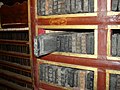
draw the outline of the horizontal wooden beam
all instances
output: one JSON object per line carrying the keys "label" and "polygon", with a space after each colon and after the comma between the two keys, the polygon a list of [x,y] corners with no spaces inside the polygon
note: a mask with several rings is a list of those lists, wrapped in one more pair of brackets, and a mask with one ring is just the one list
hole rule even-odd
{"label": "horizontal wooden beam", "polygon": [[7,81],[3,79],[0,79],[0,84],[2,84],[14,89],[15,90],[31,90],[33,89],[23,87],[11,82]]}
{"label": "horizontal wooden beam", "polygon": [[[0,69],[0,74],[3,75],[7,75],[7,76],[15,78],[23,81],[28,81],[26,82],[32,83],[32,79],[29,77],[28,77],[18,74],[8,71]],[[22,90],[24,90],[23,88]]]}

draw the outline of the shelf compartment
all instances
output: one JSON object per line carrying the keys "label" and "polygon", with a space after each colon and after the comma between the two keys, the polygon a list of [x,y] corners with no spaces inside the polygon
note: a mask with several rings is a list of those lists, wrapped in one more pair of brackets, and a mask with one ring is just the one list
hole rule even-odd
{"label": "shelf compartment", "polygon": [[[67,25],[64,26],[63,25],[60,29],[58,25],[57,27],[51,26],[46,27],[48,26],[37,26],[36,29],[36,34],[37,36],[39,31],[38,31],[40,28],[45,29],[46,34],[47,33],[53,33],[66,31],[66,32],[70,31],[68,32],[78,33],[80,35],[82,35],[82,32],[85,36],[86,38],[88,33],[89,35],[91,32],[91,36],[93,33],[93,35],[94,41],[93,39],[94,45],[93,44],[94,49],[93,54],[91,53],[87,54],[87,52],[83,54],[82,52],[78,54],[77,52],[75,53],[69,52],[63,51],[65,52],[58,51],[60,52],[56,51],[58,52],[55,51],[55,52],[51,54],[56,54],[60,55],[71,56],[81,57],[92,58],[97,58],[97,34],[98,36],[97,32],[98,34],[97,30],[97,26],[95,25],[89,26],[91,25],[73,25],[75,26]],[[87,47],[84,48],[87,50]],[[74,29],[74,32],[73,31]]]}
{"label": "shelf compartment", "polygon": [[[107,0],[107,14],[108,16],[111,16],[111,15],[119,15],[120,14],[120,11],[112,11],[112,1],[116,2],[117,0]],[[116,9],[117,9],[117,6],[116,6]],[[120,2],[117,2],[120,3]],[[118,1],[119,1],[119,0]],[[120,6],[119,7],[120,7]]]}
{"label": "shelf compartment", "polygon": [[9,65],[10,66],[17,67],[22,69],[29,70],[30,72],[31,68],[31,67],[18,64],[9,62],[8,61],[4,61],[0,60],[1,64]]}
{"label": "shelf compartment", "polygon": [[11,85],[13,89],[18,90],[32,90],[32,84],[28,82],[20,80],[15,79],[11,77],[12,78],[5,76],[7,75],[2,75],[1,73],[0,78],[1,76],[0,83],[1,84],[2,84],[6,86],[11,87]]}
{"label": "shelf compartment", "polygon": [[108,60],[120,60],[120,54],[119,56],[120,48],[119,50],[120,39],[119,41],[120,37],[119,39],[120,35],[120,25],[110,25],[108,26],[108,30],[107,43],[107,56]]}
{"label": "shelf compartment", "polygon": [[[43,1],[44,4],[41,4],[45,6],[41,6],[44,8],[46,15],[47,13],[48,15],[44,16],[40,16],[38,13],[39,10],[39,13],[41,9],[39,8],[41,7],[37,8],[38,7],[40,3],[37,3],[41,1],[39,0],[40,1],[37,0],[35,2],[35,8],[36,18],[50,18],[54,17],[52,18],[59,17],[67,17],[65,16],[70,17],[74,17],[83,16],[81,17],[88,16],[97,16],[97,0],[91,0],[91,3],[91,4],[95,4],[94,5],[87,5],[88,4],[90,4],[90,2],[90,0],[85,0],[87,1],[81,0],[81,2],[83,2],[85,3],[81,3],[81,6],[79,3],[80,6],[78,6],[79,8],[84,4],[86,4],[86,5],[84,5],[85,6],[83,11],[82,8],[83,10],[83,6],[80,11],[77,11],[80,9],[76,9],[77,10],[75,13],[75,10],[71,11],[70,12],[66,12],[66,10],[64,8],[68,6],[66,6],[61,8],[64,12],[65,10],[64,14],[62,11],[61,14],[58,10],[59,13],[54,12],[56,13],[51,12],[51,13],[52,14],[48,14],[49,13],[49,11],[54,11],[51,9],[52,10],[47,10],[49,9],[47,7],[51,4],[48,4],[48,0],[46,0],[45,4]],[[60,9],[61,5],[64,6],[65,0],[62,1],[62,0],[58,2],[57,0],[52,2],[56,2],[52,4],[57,4],[58,3],[59,8],[57,9]],[[69,9],[70,9],[70,8],[71,6],[75,9],[76,8],[74,5],[74,4],[70,5],[70,7],[68,7],[67,11]],[[69,2],[74,3],[75,3],[74,0],[71,1],[69,0]],[[56,7],[58,6],[56,5],[52,5]],[[91,8],[90,8],[91,6],[95,6]],[[68,1],[66,0],[67,1],[67,5],[68,5]],[[78,3],[75,4],[75,5],[78,4]],[[79,2],[80,4],[80,1],[77,2]],[[87,3],[88,1],[89,3]],[[88,11],[90,10],[90,12]],[[88,9],[89,7],[89,10]]]}
{"label": "shelf compartment", "polygon": [[9,64],[9,66],[4,64],[4,66],[1,62],[0,66],[1,64],[0,69],[14,73],[24,76],[29,77],[31,77],[31,69],[30,71],[16,67],[10,66]]}
{"label": "shelf compartment", "polygon": [[2,61],[11,63],[23,66],[30,67],[30,59],[28,58],[22,58],[17,56],[13,56],[4,54],[0,54],[0,59],[1,63]]}
{"label": "shelf compartment", "polygon": [[[116,70],[106,70],[106,90],[119,90],[120,86],[119,87],[120,77],[120,71]],[[117,88],[119,89],[116,89]]]}
{"label": "shelf compartment", "polygon": [[[38,63],[39,75],[40,84],[41,83],[45,83],[49,85],[55,86],[63,89],[72,89],[72,87],[68,86],[64,87],[64,85],[60,84],[61,85],[58,84],[47,82],[47,80],[45,81],[40,79],[42,76],[40,76],[42,72],[40,72],[40,70],[43,64],[43,67],[45,65],[48,65],[48,67],[54,68],[58,69],[56,68],[64,68],[64,70],[67,69],[65,70],[69,69],[74,71],[75,69],[77,73],[77,70],[79,72],[80,70],[81,74],[83,70],[84,74],[82,75],[86,75],[85,72],[87,73],[88,71],[88,73],[92,72],[93,73],[94,72],[93,78],[94,76],[93,83],[93,89],[96,90],[97,90],[97,83],[96,85],[97,81],[97,68],[95,68],[84,66],[75,65],[62,63],[48,61],[39,59],[37,59]],[[83,87],[80,88],[85,88],[84,85],[83,84],[85,84],[85,81],[82,79],[84,83],[82,84]],[[47,70],[47,66],[46,66],[46,70]],[[49,82],[49,78],[48,76],[48,80]]]}
{"label": "shelf compartment", "polygon": [[[2,39],[7,40],[17,40],[20,41],[18,40],[23,41],[29,41],[29,31],[27,30],[22,30],[10,31],[11,29],[9,27],[7,31],[2,31],[5,29],[1,30],[0,31],[0,40],[4,40]],[[16,28],[15,27],[15,29],[16,29]]]}
{"label": "shelf compartment", "polygon": [[19,85],[13,83],[9,81],[2,79],[0,79],[0,84],[7,85],[5,86],[11,87],[11,85],[13,89],[18,90],[31,90],[33,89],[26,88]]}
{"label": "shelf compartment", "polygon": [[30,83],[32,83],[32,79],[29,77],[28,77],[18,74],[8,71],[0,69],[0,73],[1,75],[5,75],[16,78],[17,79],[29,82]]}
{"label": "shelf compartment", "polygon": [[4,43],[0,43],[0,50],[3,51],[13,52],[22,53],[29,54],[30,53],[29,49],[29,45],[24,45],[26,44],[21,45],[17,44],[12,44]]}

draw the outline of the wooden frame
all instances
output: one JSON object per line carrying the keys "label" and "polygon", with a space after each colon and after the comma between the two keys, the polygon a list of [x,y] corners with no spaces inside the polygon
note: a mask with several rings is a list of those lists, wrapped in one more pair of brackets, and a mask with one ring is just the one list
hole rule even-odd
{"label": "wooden frame", "polygon": [[94,12],[92,13],[85,13],[73,14],[69,14],[61,15],[57,15],[43,16],[38,16],[37,13],[37,0],[35,0],[35,8],[36,6],[35,11],[35,17],[38,18],[56,18],[60,17],[58,18],[63,17],[79,17],[92,16],[97,16],[97,0],[94,0]]}
{"label": "wooden frame", "polygon": [[97,54],[98,50],[97,51],[98,44],[97,43],[98,39],[97,41],[98,34],[98,30],[97,32],[98,26],[96,25],[65,25],[59,26],[61,25],[56,25],[52,26],[54,25],[48,26],[50,25],[46,26],[48,25],[42,26],[43,25],[39,26],[36,26],[36,35],[39,35],[37,34],[38,32],[39,27],[41,30],[41,28],[44,29],[50,29],[48,30],[52,29],[50,30],[55,29],[59,29],[60,26],[62,30],[63,29],[89,29],[87,28],[92,29],[94,29],[94,38],[95,36],[94,40],[95,44],[94,45],[94,54],[93,55],[85,54],[81,54],[71,53],[67,52],[69,53],[63,52],[55,52],[51,54],[55,54],[60,55],[71,56],[80,57],[93,58],[97,58]]}
{"label": "wooden frame", "polygon": [[28,89],[18,85],[11,82],[7,81],[3,79],[0,79],[0,84],[7,85],[5,86],[11,87],[12,85],[12,89],[23,90],[31,90],[33,89]]}
{"label": "wooden frame", "polygon": [[[41,59],[37,59],[37,65],[38,63],[37,67],[38,65],[38,71],[40,69],[39,64],[44,63],[58,66],[62,66],[67,67],[79,69],[88,70],[94,71],[94,90],[97,90],[97,68],[89,67],[85,66],[75,65],[63,63],[58,62],[60,63],[56,62],[46,61]],[[66,90],[70,90],[72,88],[68,88],[64,87],[51,84],[50,85],[61,88]],[[40,72],[38,75],[40,76]],[[40,80],[39,78],[38,76],[38,80]],[[42,81],[38,81],[40,82]],[[48,84],[49,84],[49,83],[48,82]]]}
{"label": "wooden frame", "polygon": [[120,71],[116,70],[106,70],[106,90],[109,90],[109,86],[110,84],[109,85],[110,74],[120,74]]}
{"label": "wooden frame", "polygon": [[120,57],[117,57],[111,56],[111,29],[120,29],[120,25],[110,25],[108,26],[108,30],[107,43],[107,59],[110,60],[120,60]]}
{"label": "wooden frame", "polygon": [[117,26],[120,24],[119,13],[120,12],[112,12],[110,8],[111,2],[111,0],[94,0],[96,3],[96,12],[92,13],[86,13],[74,14],[58,15],[42,16],[38,16],[37,13],[37,0],[28,0],[30,1],[29,4],[30,4],[29,9],[30,7],[29,16],[30,21],[31,37],[31,44],[32,42],[31,52],[33,53],[34,45],[33,41],[35,36],[38,35],[38,29],[44,29],[48,30],[59,29],[94,29],[96,34],[95,35],[95,41],[96,43],[95,48],[96,50],[95,55],[91,56],[87,55],[81,55],[66,53],[59,53],[57,52],[40,57],[35,57],[32,53],[31,56],[34,64],[33,65],[35,70],[34,77],[35,89],[42,88],[39,86],[42,85],[48,89],[51,88],[49,89],[62,90],[53,85],[51,85],[41,82],[42,84],[41,85],[39,81],[38,78],[38,74],[36,74],[38,70],[37,64],[37,60],[39,63],[39,60],[43,60],[46,62],[54,62],[57,64],[64,63],[68,65],[79,66],[92,67],[97,69],[97,78],[96,83],[97,81],[96,87],[97,85],[97,90],[106,90],[106,70],[108,69],[115,70],[119,70],[120,66],[119,59],[117,58],[111,57],[109,53],[110,51],[110,33],[109,31],[112,27],[114,30],[113,26]]}
{"label": "wooden frame", "polygon": [[112,0],[107,0],[107,13],[108,11],[107,15],[110,16],[115,15],[119,15],[120,13],[120,12],[117,12],[111,11],[111,5],[112,1],[111,3]]}
{"label": "wooden frame", "polygon": [[15,28],[15,27],[19,28],[24,27],[28,27],[28,17],[27,19],[28,15],[28,11],[27,13],[28,9],[28,5],[27,1],[24,1],[22,4],[18,3],[13,4],[15,5],[10,6],[4,5],[0,8],[1,14],[1,27],[4,28]]}

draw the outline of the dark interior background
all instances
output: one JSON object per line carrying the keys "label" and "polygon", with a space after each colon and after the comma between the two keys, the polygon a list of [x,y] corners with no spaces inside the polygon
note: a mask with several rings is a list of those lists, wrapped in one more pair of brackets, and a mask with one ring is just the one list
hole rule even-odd
{"label": "dark interior background", "polygon": [[17,2],[22,3],[25,1],[28,1],[26,0],[0,0],[0,2],[3,2],[5,6],[6,5],[7,5],[11,6]]}

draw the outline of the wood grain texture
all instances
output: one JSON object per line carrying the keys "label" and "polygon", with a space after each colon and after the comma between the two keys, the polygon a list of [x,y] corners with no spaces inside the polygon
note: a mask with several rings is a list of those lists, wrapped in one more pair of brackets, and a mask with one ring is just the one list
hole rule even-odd
{"label": "wood grain texture", "polygon": [[13,4],[15,5],[10,6],[4,5],[0,8],[1,16],[1,25],[3,28],[14,27],[14,28],[17,27],[17,28],[20,27],[18,28],[23,27],[27,27],[28,25],[28,11],[27,13],[28,9],[28,5],[26,1],[22,3],[23,4],[17,3]]}
{"label": "wood grain texture", "polygon": [[[87,66],[94,67],[98,68],[98,77],[97,90],[105,90],[106,88],[106,70],[109,69],[116,70],[120,70],[120,62],[119,60],[113,61],[108,59],[107,56],[107,45],[108,25],[119,25],[120,23],[120,16],[119,14],[115,15],[107,15],[107,3],[110,3],[106,1],[108,0],[97,0],[97,12],[96,10],[97,16],[87,16],[81,17],[83,16],[71,17],[54,17],[54,19],[59,19],[66,18],[67,23],[64,25],[98,25],[98,37],[96,37],[98,41],[98,47],[97,58],[83,58],[60,55],[50,54],[39,58],[41,59],[48,60],[46,61],[61,62],[71,64]],[[34,0],[32,0],[30,1],[31,5],[30,4],[31,12],[31,29],[32,29],[31,33],[33,33],[32,36],[32,41],[35,35],[35,29],[37,25],[50,25],[50,26],[59,25],[59,24],[54,23],[51,25],[50,22],[51,17],[47,18],[43,18],[41,17],[37,18],[35,14],[36,13],[35,9],[36,9]],[[36,65],[37,65],[36,60],[36,59],[33,54],[34,71],[35,69],[36,71],[34,73],[35,81],[34,79],[35,85],[35,90],[38,90],[39,87],[44,89],[47,90],[62,90],[60,89],[41,82],[40,84],[39,80],[35,77],[38,77],[38,73]],[[33,51],[33,46],[32,49]]]}

